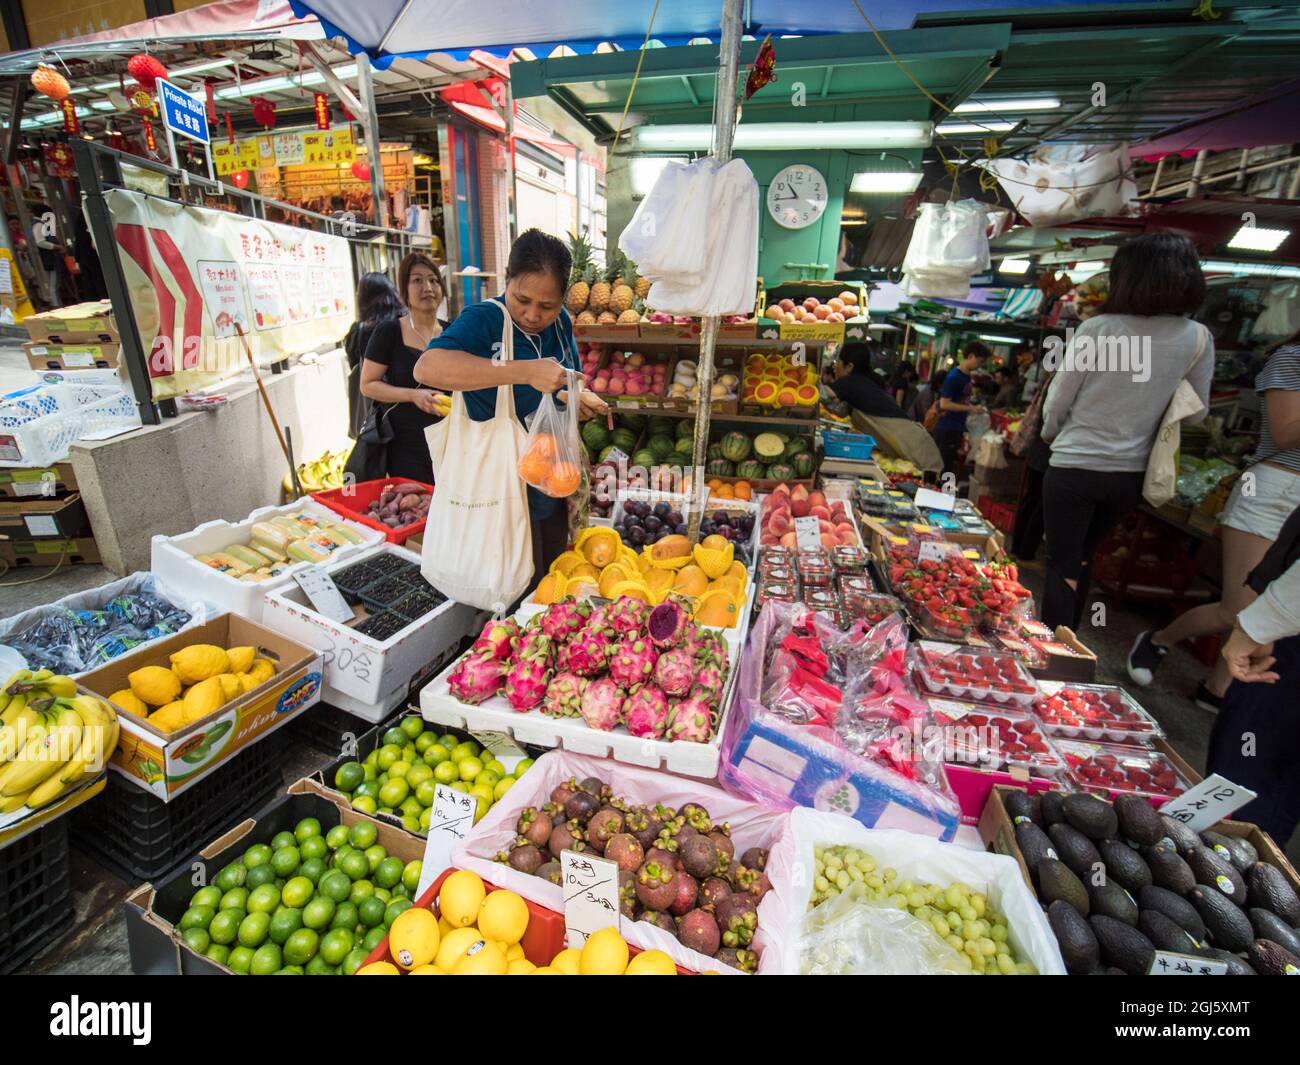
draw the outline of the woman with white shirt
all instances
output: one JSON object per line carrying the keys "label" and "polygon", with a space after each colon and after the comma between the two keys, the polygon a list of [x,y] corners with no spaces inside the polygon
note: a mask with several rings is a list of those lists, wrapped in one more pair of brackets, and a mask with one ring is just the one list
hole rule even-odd
{"label": "woman with white shirt", "polygon": [[1140,502],[1147,464],[1162,417],[1181,381],[1187,377],[1203,404],[1207,403],[1213,372],[1213,343],[1205,327],[1185,317],[1199,308],[1205,296],[1205,283],[1195,247],[1188,239],[1170,234],[1151,234],[1132,239],[1119,248],[1111,265],[1109,295],[1100,312],[1076,328],[1063,353],[1047,352],[1054,374],[1046,396],[1041,436],[1053,449],[1043,488],[1047,567],[1042,617],[1047,625],[1078,627],[1089,587],[1091,558],[1102,540]]}

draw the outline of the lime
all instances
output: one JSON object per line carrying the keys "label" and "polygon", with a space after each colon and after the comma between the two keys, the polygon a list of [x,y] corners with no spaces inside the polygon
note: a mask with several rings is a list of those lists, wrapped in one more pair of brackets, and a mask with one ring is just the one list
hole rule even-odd
{"label": "lime", "polygon": [[202,927],[193,926],[184,930],[182,937],[183,941],[189,948],[197,953],[202,954],[207,950],[211,943],[209,933]]}
{"label": "lime", "polygon": [[409,832],[416,833],[420,833],[420,822],[419,817],[411,814],[403,814],[401,819],[403,827]]}
{"label": "lime", "polygon": [[216,912],[213,906],[191,906],[182,916],[177,928],[183,931],[193,928],[207,929],[214,917]]}
{"label": "lime", "polygon": [[494,787],[490,785],[482,784],[475,780],[469,790],[470,794],[484,801],[490,806],[494,800]]}
{"label": "lime", "polygon": [[379,754],[379,748],[377,747],[369,752],[362,763],[364,767],[376,767]]}
{"label": "lime", "polygon": [[336,905],[333,900],[323,897],[317,897],[308,902],[303,910],[303,923],[306,928],[318,930],[328,928],[335,914]]}
{"label": "lime", "polygon": [[280,890],[272,884],[263,884],[253,889],[249,896],[247,907],[250,913],[272,913],[281,902]]}
{"label": "lime", "polygon": [[291,965],[283,967],[271,975],[299,976],[304,975],[304,969],[300,966]]}
{"label": "lime", "polygon": [[396,745],[384,745],[379,751],[375,764],[380,771],[387,771],[392,764],[396,762],[401,758],[402,754],[401,748]]}
{"label": "lime", "polygon": [[299,845],[299,853],[304,862],[315,859],[323,859],[330,853],[324,837],[318,835],[306,838]]}
{"label": "lime", "polygon": [[242,859],[245,866],[250,870],[258,866],[269,862],[272,856],[272,848],[264,844],[255,844],[245,852]]}
{"label": "lime", "polygon": [[310,976],[338,975],[338,966],[332,966],[325,962],[318,953],[305,965],[305,975]]}
{"label": "lime", "polygon": [[319,837],[322,833],[322,827],[320,821],[313,817],[301,819],[294,829],[294,835],[299,845],[308,838]]}
{"label": "lime", "polygon": [[359,907],[360,903],[366,899],[372,897],[375,891],[373,883],[367,879],[361,879],[352,884],[348,898],[348,900]]}
{"label": "lime", "polygon": [[411,898],[411,894],[404,885],[399,883],[398,885],[393,888],[391,894],[394,899],[401,898]]}
{"label": "lime", "polygon": [[417,736],[414,740],[417,752],[422,755],[430,748],[437,745],[437,738],[432,732],[424,732]]}
{"label": "lime", "polygon": [[244,885],[248,870],[246,866],[239,862],[229,864],[219,872],[213,884],[224,892]]}
{"label": "lime", "polygon": [[454,790],[461,793],[468,794],[470,789],[469,783],[465,781],[457,779],[456,781],[452,782],[451,787]]}
{"label": "lime", "polygon": [[458,770],[460,779],[466,781],[473,781],[484,769],[482,761],[476,757],[470,756],[457,761]]}
{"label": "lime", "polygon": [[215,886],[207,886],[196,892],[190,901],[190,907],[206,906],[214,909],[218,908],[223,890]]}
{"label": "lime", "polygon": [[436,795],[437,782],[431,779],[420,782],[416,789],[415,794],[415,798],[418,804],[423,808],[429,808],[433,805]]}
{"label": "lime", "polygon": [[306,905],[315,893],[315,886],[311,880],[306,877],[298,876],[288,881],[282,891],[282,901],[285,906],[292,908],[300,908]]}
{"label": "lime", "polygon": [[417,739],[425,730],[425,726],[422,717],[415,715],[406,715],[399,724],[400,729],[408,739],[413,740]]}
{"label": "lime", "polygon": [[371,822],[365,821],[359,821],[348,829],[348,841],[351,846],[362,850],[373,845],[377,838],[377,826]]}
{"label": "lime", "polygon": [[389,781],[400,779],[404,779],[407,773],[413,766],[411,761],[405,760],[399,760],[390,767],[387,774]]}
{"label": "lime", "polygon": [[393,807],[387,806],[380,806],[378,809],[378,813],[388,815],[394,815],[396,812]]}
{"label": "lime", "polygon": [[489,768],[484,768],[474,779],[474,785],[482,785],[492,789],[501,778],[499,774]]}
{"label": "lime", "polygon": [[292,934],[303,927],[302,916],[302,910],[295,908],[281,907],[272,915],[268,934],[271,942],[283,945]]}
{"label": "lime", "polygon": [[230,949],[228,946],[214,942],[210,944],[206,951],[204,952],[204,956],[217,963],[223,965],[227,965]]}
{"label": "lime", "polygon": [[255,975],[270,975],[278,971],[282,965],[282,957],[280,947],[273,943],[265,943],[257,949],[253,956],[250,967],[250,974]]}
{"label": "lime", "polygon": [[368,876],[370,872],[370,865],[364,852],[354,850],[345,855],[339,864],[339,869],[354,882]]}
{"label": "lime", "polygon": [[376,886],[390,889],[401,881],[404,865],[401,859],[394,856],[390,856],[383,859],[375,870],[373,878]]}
{"label": "lime", "polygon": [[328,848],[332,851],[339,849],[342,845],[348,841],[350,830],[348,826],[340,824],[331,828],[325,838]]}
{"label": "lime", "polygon": [[517,779],[525,773],[534,763],[534,759],[530,758],[525,758],[516,764],[512,775]]}
{"label": "lime", "polygon": [[481,797],[476,797],[476,809],[474,814],[473,823],[477,824],[488,811],[492,804],[490,800],[486,800]]}
{"label": "lime", "polygon": [[409,795],[403,801],[398,809],[404,816],[417,817],[423,808],[418,799],[413,795]]}
{"label": "lime", "polygon": [[451,733],[446,733],[439,736],[438,740],[439,744],[445,747],[449,752],[455,748],[461,741],[459,737]]}
{"label": "lime", "polygon": [[418,888],[422,869],[422,860],[413,860],[404,867],[401,879],[401,883],[413,897]]}
{"label": "lime", "polygon": [[242,947],[257,948],[266,940],[269,929],[270,919],[270,913],[259,911],[247,915],[240,924],[238,931],[238,941]]}
{"label": "lime", "polygon": [[422,755],[422,762],[428,766],[435,768],[440,764],[449,760],[450,755],[448,749],[438,743],[434,743],[425,750]]}
{"label": "lime", "polygon": [[418,818],[418,829],[414,830],[421,834],[426,834],[431,823],[432,809],[431,807],[424,808]]}
{"label": "lime", "polygon": [[376,887],[373,892],[373,896],[378,899],[386,905],[391,899],[391,893],[389,889],[380,887]]}
{"label": "lime", "polygon": [[350,951],[345,958],[340,967],[341,971],[344,975],[352,975],[364,964],[370,952],[362,947],[357,947]]}
{"label": "lime", "polygon": [[367,796],[358,796],[353,799],[351,804],[353,808],[360,812],[373,815],[379,810],[378,804],[376,800],[373,796],[365,795]]}
{"label": "lime", "polygon": [[510,774],[502,762],[494,758],[486,762],[485,768],[496,773],[499,779]]}
{"label": "lime", "polygon": [[382,737],[382,743],[384,746],[393,745],[400,748],[405,745],[407,741],[413,737],[408,736],[400,727],[395,726],[386,730]]}
{"label": "lime", "polygon": [[493,791],[493,797],[494,801],[500,801],[504,796],[515,784],[516,780],[510,777],[506,777],[497,783]]}
{"label": "lime", "polygon": [[379,793],[378,799],[381,806],[397,807],[410,794],[410,787],[404,779],[390,777],[389,781],[382,786]]}
{"label": "lime", "polygon": [[386,848],[381,845],[376,844],[366,848],[364,853],[369,865],[369,869],[371,873],[376,869],[381,861],[388,856]]}
{"label": "lime", "polygon": [[236,974],[245,975],[249,973],[252,960],[255,952],[247,946],[239,945],[230,950],[226,963]]}
{"label": "lime", "polygon": [[416,789],[424,782],[432,781],[434,777],[433,769],[422,762],[416,762],[407,772],[404,778],[412,790]]}
{"label": "lime", "polygon": [[348,900],[346,900],[337,904],[329,926],[332,930],[341,928],[352,930],[359,924],[359,916],[356,905]]}
{"label": "lime", "polygon": [[386,779],[386,775],[380,778],[365,781],[353,794],[353,799],[364,796],[366,797],[377,798],[382,784]]}
{"label": "lime", "polygon": [[[290,844],[275,851],[270,863],[277,876],[286,878],[292,876],[302,861],[297,845]],[[292,836],[288,837],[292,840]]]}
{"label": "lime", "polygon": [[296,846],[296,840],[293,834],[287,831],[281,831],[274,836],[270,844],[273,851],[277,851],[283,848],[291,846]]}
{"label": "lime", "polygon": [[228,891],[223,895],[217,908],[219,911],[233,909],[242,911],[246,910],[249,893],[248,888],[238,887]]}
{"label": "lime", "polygon": [[318,886],[319,893],[337,903],[341,903],[347,899],[352,886],[351,879],[342,870],[331,870],[322,876]]}
{"label": "lime", "polygon": [[409,899],[393,899],[386,908],[383,921],[384,927],[390,927],[397,916],[413,906]]}
{"label": "lime", "polygon": [[362,945],[368,954],[381,944],[387,935],[387,930],[381,923],[365,932],[362,941]]}
{"label": "lime", "polygon": [[304,965],[316,955],[319,945],[319,937],[316,931],[310,928],[301,928],[291,934],[284,944],[284,960],[292,964]]}
{"label": "lime", "polygon": [[374,927],[381,924],[385,915],[386,905],[383,901],[372,896],[363,900],[358,907],[360,922],[367,927]]}
{"label": "lime", "polygon": [[351,929],[335,928],[329,931],[321,938],[318,956],[324,963],[331,965],[340,965],[352,950],[355,942],[353,933]]}
{"label": "lime", "polygon": [[480,753],[481,749],[479,745],[472,740],[458,742],[452,749],[451,754],[452,760],[459,762],[469,757],[475,757]]}
{"label": "lime", "polygon": [[351,792],[365,779],[364,768],[358,761],[348,761],[339,766],[334,778],[334,787],[338,790],[345,792]]}
{"label": "lime", "polygon": [[363,766],[363,781],[374,781],[379,775],[374,763],[368,763]]}
{"label": "lime", "polygon": [[248,872],[245,884],[250,890],[266,884],[272,884],[276,879],[276,874],[273,867],[268,863],[254,867]]}
{"label": "lime", "polygon": [[408,763],[414,763],[418,758],[418,752],[414,742],[407,742],[402,749],[402,759]]}
{"label": "lime", "polygon": [[322,858],[318,857],[305,861],[300,867],[298,871],[298,876],[303,877],[311,881],[314,885],[318,883],[320,878],[326,870],[326,865]]}
{"label": "lime", "polygon": [[435,774],[434,778],[436,782],[444,784],[451,784],[459,780],[459,769],[457,763],[449,759],[438,764],[434,768]]}
{"label": "lime", "polygon": [[220,945],[227,945],[236,941],[240,925],[245,916],[242,910],[231,909],[218,912],[208,926],[208,932],[213,942]]}

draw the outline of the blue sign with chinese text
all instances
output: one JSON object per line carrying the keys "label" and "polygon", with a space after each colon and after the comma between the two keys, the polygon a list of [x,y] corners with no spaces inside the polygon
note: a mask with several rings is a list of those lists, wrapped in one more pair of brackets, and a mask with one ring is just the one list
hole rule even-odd
{"label": "blue sign with chinese text", "polygon": [[157,86],[164,124],[175,132],[205,144],[209,142],[209,132],[205,104],[197,97],[182,90],[175,85],[163,79],[158,79]]}

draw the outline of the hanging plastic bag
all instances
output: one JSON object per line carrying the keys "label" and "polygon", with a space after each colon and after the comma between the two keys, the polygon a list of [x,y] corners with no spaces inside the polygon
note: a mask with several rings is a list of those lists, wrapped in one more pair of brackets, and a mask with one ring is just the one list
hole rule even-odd
{"label": "hanging plastic bag", "polygon": [[579,387],[576,373],[570,369],[568,373],[568,402],[562,410],[550,394],[545,394],[532,419],[524,451],[517,464],[518,474],[525,483],[554,498],[567,498],[577,491],[582,481],[583,450],[578,430]]}
{"label": "hanging plastic bag", "polygon": [[1039,147],[1024,159],[1000,158],[985,161],[984,166],[998,178],[1003,190],[1016,209],[1033,227],[1048,227],[1094,217],[1115,217],[1136,214],[1138,209],[1137,188],[1127,145],[1106,146],[1071,144],[1052,144]]}

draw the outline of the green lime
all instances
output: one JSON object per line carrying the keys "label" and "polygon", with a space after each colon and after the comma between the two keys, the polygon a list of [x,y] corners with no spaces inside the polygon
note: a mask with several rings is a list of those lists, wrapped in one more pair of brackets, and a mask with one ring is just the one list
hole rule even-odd
{"label": "green lime", "polygon": [[430,779],[420,783],[415,792],[415,799],[422,808],[431,808],[435,800],[437,784],[434,780]]}
{"label": "green lime", "polygon": [[249,896],[248,903],[248,912],[253,913],[272,913],[281,902],[281,892],[272,884],[263,884],[253,889]]}
{"label": "green lime", "polygon": [[340,928],[350,930],[354,929],[359,922],[359,916],[356,905],[350,901],[345,900],[337,905],[330,923],[331,930]]}
{"label": "green lime", "polygon": [[429,732],[424,732],[417,736],[414,741],[418,753],[422,755],[432,747],[437,745],[437,739],[435,735]]}
{"label": "green lime", "polygon": [[248,871],[246,866],[239,862],[229,864],[219,872],[213,884],[223,891],[228,891],[234,888],[244,885]]}
{"label": "green lime", "polygon": [[418,788],[422,783],[433,780],[434,774],[431,767],[422,762],[417,762],[406,773],[404,779],[413,790]]}
{"label": "green lime", "polygon": [[250,890],[266,884],[273,884],[277,877],[273,867],[268,863],[249,869],[245,884]]}
{"label": "green lime", "polygon": [[273,853],[272,848],[264,844],[255,844],[244,853],[242,860],[244,864],[249,870],[269,862]]}
{"label": "green lime", "polygon": [[431,823],[432,807],[425,807],[419,816],[418,821],[418,828],[413,831],[426,835]]}
{"label": "green lime", "polygon": [[231,909],[218,912],[213,918],[207,930],[213,942],[222,945],[227,945],[236,941],[240,925],[245,916],[242,910]]}
{"label": "green lime", "polygon": [[211,942],[209,934],[203,927],[193,926],[184,930],[182,934],[183,941],[189,948],[197,953],[202,954],[207,951]]}
{"label": "green lime", "polygon": [[367,782],[376,780],[379,775],[378,771],[373,763],[368,763],[363,766],[363,780]]}
{"label": "green lime", "polygon": [[485,800],[480,796],[476,796],[476,807],[472,823],[477,824],[488,811],[492,804],[491,800]]}
{"label": "green lime", "polygon": [[305,839],[322,836],[322,827],[320,821],[313,817],[301,819],[294,829],[294,837],[300,845]]}
{"label": "green lime", "polygon": [[281,831],[274,836],[270,845],[273,851],[277,851],[285,847],[296,846],[296,840],[293,834],[287,831]]}
{"label": "green lime", "polygon": [[485,785],[475,781],[469,789],[469,793],[474,796],[487,803],[489,807],[494,800],[494,790],[493,786]]}
{"label": "green lime", "polygon": [[472,740],[458,742],[451,750],[451,756],[453,761],[459,762],[470,757],[475,757],[479,754],[481,749],[477,743]]}
{"label": "green lime", "polygon": [[401,881],[404,865],[401,859],[393,856],[389,856],[383,859],[375,871],[373,879],[377,887],[392,888]]}
{"label": "green lime", "polygon": [[352,885],[352,881],[342,870],[331,870],[321,877],[318,886],[319,893],[337,903],[344,902],[348,898]]}
{"label": "green lime", "polygon": [[255,952],[249,947],[241,945],[230,950],[226,963],[236,974],[245,975],[249,973],[252,960]]}
{"label": "green lime", "polygon": [[349,976],[354,974],[365,962],[370,952],[362,947],[357,947],[350,951],[346,956],[340,967],[342,973]]}
{"label": "green lime", "polygon": [[410,787],[404,779],[398,778],[390,778],[388,782],[383,785],[379,793],[378,800],[381,806],[397,807],[410,793]]}
{"label": "green lime", "polygon": [[272,942],[283,945],[292,934],[303,927],[302,916],[302,910],[296,908],[280,907],[272,916],[269,928],[269,938]]}
{"label": "green lime", "polygon": [[190,901],[190,907],[208,906],[214,909],[218,908],[223,891],[215,886],[207,886],[196,892]]}
{"label": "green lime", "polygon": [[383,942],[387,935],[387,930],[381,923],[366,931],[362,940],[362,945],[368,955],[378,946]]}
{"label": "green lime", "polygon": [[302,866],[298,869],[298,876],[310,880],[314,885],[318,883],[321,877],[327,869],[324,861],[321,857],[316,857],[303,862]]}
{"label": "green lime", "polygon": [[417,890],[422,870],[422,860],[412,860],[405,865],[401,879],[402,884],[413,897]]}
{"label": "green lime", "polygon": [[453,790],[464,794],[468,794],[470,790],[470,784],[464,780],[457,779],[450,785]]}
{"label": "green lime", "polygon": [[381,845],[376,844],[365,849],[364,855],[368,862],[370,874],[374,871],[382,860],[387,857],[387,849]]}
{"label": "green lime", "polygon": [[473,781],[484,769],[482,761],[476,757],[470,756],[457,761],[458,772],[461,780],[466,781]]}
{"label": "green lime", "polygon": [[247,914],[240,924],[238,931],[238,941],[241,946],[255,949],[264,943],[267,937],[271,918],[269,913],[262,911]]}
{"label": "green lime", "polygon": [[297,876],[287,882],[282,891],[282,901],[285,906],[293,908],[301,908],[310,900],[315,893],[315,885],[309,878],[302,876]]}
{"label": "green lime", "polygon": [[399,727],[406,737],[412,740],[417,739],[425,730],[425,725],[422,717],[415,715],[407,715],[400,722]]}
{"label": "green lime", "polygon": [[447,748],[438,743],[434,743],[425,750],[422,754],[422,760],[425,765],[435,768],[440,764],[449,760],[450,754]]}
{"label": "green lime", "polygon": [[353,799],[351,804],[352,808],[360,812],[372,815],[379,811],[379,807],[377,801],[373,796],[365,795],[358,795]]}
{"label": "green lime", "polygon": [[355,939],[351,929],[333,928],[321,938],[318,957],[327,964],[336,966],[342,964],[354,946]]}
{"label": "green lime", "polygon": [[360,922],[367,927],[373,927],[382,923],[387,905],[378,898],[372,896],[363,900],[358,907]]}
{"label": "green lime", "polygon": [[379,748],[377,747],[370,751],[362,761],[363,767],[373,767],[377,766],[377,762],[379,755]]}
{"label": "green lime", "polygon": [[349,835],[349,827],[341,824],[331,828],[325,838],[328,848],[332,851],[337,850],[348,841]]}
{"label": "green lime", "polygon": [[408,831],[415,834],[420,833],[421,829],[419,817],[411,814],[403,814],[401,819],[403,827]]}
{"label": "green lime", "polygon": [[319,945],[319,937],[316,931],[310,928],[301,928],[291,934],[284,944],[284,960],[292,964],[304,965],[316,955]]}
{"label": "green lime", "polygon": [[383,734],[381,742],[383,746],[393,745],[400,748],[411,738],[399,726],[393,726],[386,730]]}
{"label": "green lime", "polygon": [[367,879],[361,879],[352,884],[348,898],[353,904],[359,906],[362,901],[373,896],[375,890],[371,881]]}
{"label": "green lime", "polygon": [[333,900],[322,897],[317,897],[308,902],[303,910],[303,923],[306,928],[318,930],[328,928],[336,910],[336,905]]}
{"label": "green lime", "polygon": [[493,791],[493,795],[494,801],[500,801],[504,796],[515,784],[516,780],[510,777],[506,777],[497,783]]}
{"label": "green lime", "polygon": [[[277,876],[286,878],[292,876],[302,861],[298,847],[292,843],[275,851],[270,864],[275,871]],[[292,840],[292,836],[288,837]]]}
{"label": "green lime", "polygon": [[393,898],[404,898],[411,899],[411,894],[404,885],[399,883],[398,885],[393,888],[391,893]]}
{"label": "green lime", "polygon": [[499,779],[510,774],[504,765],[505,764],[494,758],[486,762],[485,768],[496,773]]}
{"label": "green lime", "polygon": [[378,809],[378,813],[391,816],[397,814],[393,807],[386,806],[380,806]]}
{"label": "green lime", "polygon": [[534,759],[530,758],[524,758],[516,765],[512,774],[517,779],[522,776],[534,763]]}
{"label": "green lime", "polygon": [[368,876],[371,870],[370,864],[364,852],[355,850],[346,854],[339,864],[339,869],[354,882]]}
{"label": "green lime", "polygon": [[270,975],[279,971],[282,965],[282,956],[280,947],[273,943],[265,943],[256,950],[251,961],[250,970],[251,975]]}
{"label": "green lime", "polygon": [[283,967],[271,975],[299,976],[304,975],[304,971],[301,966],[293,965],[289,965]]}
{"label": "green lime", "polygon": [[304,862],[316,859],[324,859],[330,851],[323,836],[308,836],[299,845],[300,856]]}
{"label": "green lime", "polygon": [[380,748],[375,764],[377,769],[381,771],[387,771],[391,765],[400,759],[402,755],[401,747],[396,745],[387,744]]}
{"label": "green lime", "polygon": [[482,785],[491,788],[502,779],[500,775],[494,771],[485,767],[474,779],[475,785]]}
{"label": "green lime", "polygon": [[408,795],[398,808],[403,816],[413,817],[417,817],[423,808],[418,799],[413,795]]}
{"label": "green lime", "polygon": [[408,763],[414,763],[419,757],[417,748],[413,742],[407,742],[402,749],[402,760]]}
{"label": "green lime", "polygon": [[459,780],[459,769],[457,763],[449,759],[439,763],[434,767],[435,773],[435,781],[439,783],[450,785]]}
{"label": "green lime", "polygon": [[389,928],[397,917],[399,915],[407,909],[411,908],[412,904],[409,899],[402,898],[400,899],[393,899],[386,908],[383,921],[384,927]]}
{"label": "green lime", "polygon": [[391,892],[388,888],[376,887],[373,892],[374,897],[378,899],[386,905],[391,900]]}
{"label": "green lime", "polygon": [[359,821],[348,828],[348,841],[351,846],[362,850],[373,845],[376,841],[378,833],[376,825],[368,821]]}
{"label": "green lime", "polygon": [[213,906],[191,906],[182,916],[178,926],[181,932],[192,928],[207,929],[214,917],[216,912]]}
{"label": "green lime", "polygon": [[320,976],[337,975],[339,971],[337,966],[332,966],[327,964],[318,953],[309,961],[305,967],[305,975],[310,976]]}
{"label": "green lime", "polygon": [[387,774],[389,781],[400,779],[404,779],[407,773],[413,766],[410,761],[400,760],[390,767]]}
{"label": "green lime", "polygon": [[227,945],[212,942],[204,953],[204,956],[217,963],[223,965],[227,965],[230,949]]}

